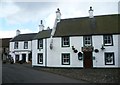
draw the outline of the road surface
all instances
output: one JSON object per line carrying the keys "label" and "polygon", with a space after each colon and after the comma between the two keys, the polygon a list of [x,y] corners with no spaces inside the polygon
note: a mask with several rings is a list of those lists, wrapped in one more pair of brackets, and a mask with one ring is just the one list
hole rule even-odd
{"label": "road surface", "polygon": [[86,83],[82,81],[69,78],[55,74],[41,71],[35,70],[31,68],[29,68],[22,66],[24,64],[3,64],[2,77],[2,83]]}

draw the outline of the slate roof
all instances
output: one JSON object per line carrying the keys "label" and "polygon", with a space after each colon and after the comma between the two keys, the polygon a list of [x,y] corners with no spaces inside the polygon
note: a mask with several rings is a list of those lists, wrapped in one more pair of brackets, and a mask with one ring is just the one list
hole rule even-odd
{"label": "slate roof", "polygon": [[37,33],[31,33],[27,34],[20,34],[9,41],[12,41],[10,42],[19,41],[31,41]]}
{"label": "slate roof", "polygon": [[76,36],[85,35],[89,35],[104,34],[110,34],[119,33],[120,35],[120,27],[118,30],[118,24],[119,26],[120,22],[117,21],[120,20],[119,17],[120,19],[120,14],[111,14],[113,15],[108,15],[96,16],[92,19],[91,19],[88,17],[75,18],[67,19],[61,19],[61,20],[57,25],[56,31],[54,37],[67,36]]}
{"label": "slate roof", "polygon": [[51,34],[52,29],[48,29],[50,30],[43,30],[38,33],[34,38],[34,41],[36,39],[49,38]]}

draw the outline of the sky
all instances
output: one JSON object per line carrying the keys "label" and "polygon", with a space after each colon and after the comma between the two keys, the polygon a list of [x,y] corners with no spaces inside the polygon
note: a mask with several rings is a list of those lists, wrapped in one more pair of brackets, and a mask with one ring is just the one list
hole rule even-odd
{"label": "sky", "polygon": [[39,28],[40,20],[43,20],[43,23],[45,27],[44,29],[48,29],[46,28],[49,27],[52,29],[52,27],[53,27],[56,15],[55,13],[58,7],[60,10],[62,15],[61,16],[62,19],[70,18],[85,17],[89,15],[88,10],[91,5],[94,11],[94,16],[106,15],[111,14],[117,14],[119,13],[118,10],[120,3],[118,6],[119,0],[82,0],[45,0],[0,0],[0,38],[11,38],[15,36],[16,35],[16,31],[18,28],[21,32],[21,34],[28,33],[35,33],[39,32]]}

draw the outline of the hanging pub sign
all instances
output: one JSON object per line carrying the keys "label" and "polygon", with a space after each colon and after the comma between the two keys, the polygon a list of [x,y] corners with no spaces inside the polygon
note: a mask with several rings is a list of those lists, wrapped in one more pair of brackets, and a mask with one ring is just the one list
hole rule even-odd
{"label": "hanging pub sign", "polygon": [[87,47],[82,47],[82,52],[92,52],[93,51],[93,47],[91,46]]}

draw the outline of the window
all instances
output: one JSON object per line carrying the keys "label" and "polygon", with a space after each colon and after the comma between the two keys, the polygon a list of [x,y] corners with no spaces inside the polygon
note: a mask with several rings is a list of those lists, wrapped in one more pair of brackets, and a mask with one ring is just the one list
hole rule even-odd
{"label": "window", "polygon": [[28,42],[24,42],[24,49],[28,49]]}
{"label": "window", "polygon": [[70,54],[68,53],[64,54],[66,53],[62,54],[62,65],[70,65]]}
{"label": "window", "polygon": [[43,46],[43,39],[39,39],[38,42],[38,49],[42,48],[41,49],[44,47]]}
{"label": "window", "polygon": [[105,65],[114,65],[114,53],[105,53]]}
{"label": "window", "polygon": [[18,49],[18,42],[15,42],[14,45],[14,49]]}
{"label": "window", "polygon": [[69,47],[70,46],[70,42],[69,37],[62,37],[62,47]]}
{"label": "window", "polygon": [[84,43],[84,46],[92,46],[92,37],[90,36],[84,36],[84,41],[83,39]]}
{"label": "window", "polygon": [[44,54],[40,53],[38,55],[38,64],[43,64],[43,55]]}
{"label": "window", "polygon": [[104,35],[103,38],[104,36],[103,40],[104,38],[104,46],[109,46],[113,45],[113,40],[112,35]]}

